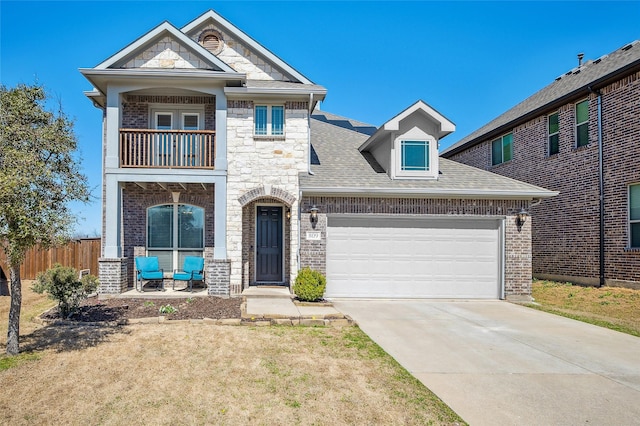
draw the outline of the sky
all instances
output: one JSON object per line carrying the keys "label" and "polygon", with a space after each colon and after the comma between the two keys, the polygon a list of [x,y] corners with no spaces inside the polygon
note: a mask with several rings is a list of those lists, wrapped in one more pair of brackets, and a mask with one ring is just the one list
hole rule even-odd
{"label": "sky", "polygon": [[328,91],[322,110],[379,126],[418,100],[423,100],[457,125],[456,131],[441,141],[441,149],[446,148],[552,82],[558,76],[577,66],[577,53],[585,53],[585,60],[598,58],[640,38],[640,1],[499,2],[371,1],[292,1],[288,2],[254,1],[10,1],[0,0],[0,83],[8,87],[36,82],[45,86],[57,106],[60,101],[66,114],[74,119],[79,145],[79,158],[94,194],[94,201],[87,205],[75,205],[78,215],[77,236],[98,236],[101,228],[101,113],[82,93],[93,88],[77,69],[95,66],[166,20],[179,29],[211,8],[315,83],[326,87]]}

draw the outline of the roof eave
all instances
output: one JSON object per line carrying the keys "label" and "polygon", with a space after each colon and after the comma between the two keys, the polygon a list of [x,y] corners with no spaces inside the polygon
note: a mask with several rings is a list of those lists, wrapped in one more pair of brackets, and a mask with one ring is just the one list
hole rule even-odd
{"label": "roof eave", "polygon": [[239,87],[224,87],[225,94],[241,96],[246,95],[288,95],[292,96],[301,95],[308,95],[313,94],[316,100],[322,100],[326,97],[327,90],[325,89],[305,87],[297,88],[271,88]]}
{"label": "roof eave", "polygon": [[577,99],[589,94],[592,91],[598,90],[619,79],[640,69],[640,60],[637,60],[587,84],[586,84],[575,90],[553,100],[523,115],[492,130],[482,134],[460,145],[455,144],[442,151],[440,155],[446,158],[472,147],[491,138],[496,137],[511,129],[547,112],[558,108],[573,99]]}
{"label": "roof eave", "polygon": [[337,194],[342,195],[407,196],[421,196],[435,198],[467,198],[490,199],[523,199],[527,200],[551,198],[560,194],[555,191],[542,191],[538,190],[524,191],[479,190],[471,190],[465,189],[461,190],[443,189],[405,188],[392,189],[388,188],[346,187],[307,187],[301,186],[301,190],[303,194],[314,195],[328,195]]}

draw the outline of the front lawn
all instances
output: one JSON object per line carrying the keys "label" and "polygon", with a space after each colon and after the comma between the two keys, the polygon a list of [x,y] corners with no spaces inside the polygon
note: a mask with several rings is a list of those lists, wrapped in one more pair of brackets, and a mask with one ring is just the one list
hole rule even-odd
{"label": "front lawn", "polygon": [[[217,326],[203,323],[136,324],[117,327],[80,324],[69,326],[41,326],[31,322],[22,329],[21,356],[10,358],[0,353],[0,380],[3,396],[0,400],[0,424],[141,424],[318,424],[409,424],[458,425],[464,423],[455,413],[356,327]],[[32,312],[31,303],[49,305],[45,300],[28,295],[23,312]],[[0,318],[0,327],[6,329],[7,317]],[[5,338],[0,340],[0,350],[4,353]]]}
{"label": "front lawn", "polygon": [[535,303],[528,306],[609,328],[640,337],[640,290],[636,290],[616,287],[585,287],[564,283],[538,280],[534,280],[532,294]]}

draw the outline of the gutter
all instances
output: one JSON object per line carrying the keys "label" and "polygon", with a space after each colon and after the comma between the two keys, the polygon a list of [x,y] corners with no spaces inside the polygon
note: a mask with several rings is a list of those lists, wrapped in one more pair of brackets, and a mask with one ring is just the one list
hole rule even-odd
{"label": "gutter", "polygon": [[410,195],[446,197],[481,198],[492,199],[540,199],[554,197],[560,193],[556,191],[494,191],[478,190],[474,191],[464,190],[434,190],[426,191],[422,188],[396,188],[398,189],[383,188],[343,187],[339,188],[333,187],[303,187],[302,190],[306,195],[327,195],[338,194],[343,195],[347,194],[360,195],[385,195],[390,197]]}
{"label": "gutter", "polygon": [[603,152],[602,112],[602,93],[597,89],[593,90],[591,86],[589,86],[589,92],[597,95],[597,118],[598,138],[599,190],[599,287],[605,286],[605,224],[604,217],[605,213],[604,198]]}
{"label": "gutter", "polygon": [[307,131],[308,153],[308,171],[307,169],[309,175],[315,175],[311,169],[311,159],[312,155],[311,153],[312,149],[311,142],[311,117],[313,105],[314,95],[313,93],[309,93],[309,99],[308,122]]}

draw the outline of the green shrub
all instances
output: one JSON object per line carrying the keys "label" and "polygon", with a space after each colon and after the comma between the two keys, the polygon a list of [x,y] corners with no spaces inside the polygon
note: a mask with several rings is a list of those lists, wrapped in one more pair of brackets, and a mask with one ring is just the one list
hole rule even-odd
{"label": "green shrub", "polygon": [[305,267],[299,271],[294,284],[293,290],[298,299],[302,301],[316,301],[322,299],[326,285],[326,279],[320,272],[313,270],[308,267]]}
{"label": "green shrub", "polygon": [[64,267],[59,264],[55,264],[54,267],[37,275],[36,280],[32,287],[33,291],[41,294],[46,293],[52,299],[58,302],[58,307],[61,317],[66,318],[76,311],[81,301],[96,290],[98,283],[97,277],[90,275],[86,275],[79,279],[78,271],[70,267]]}

